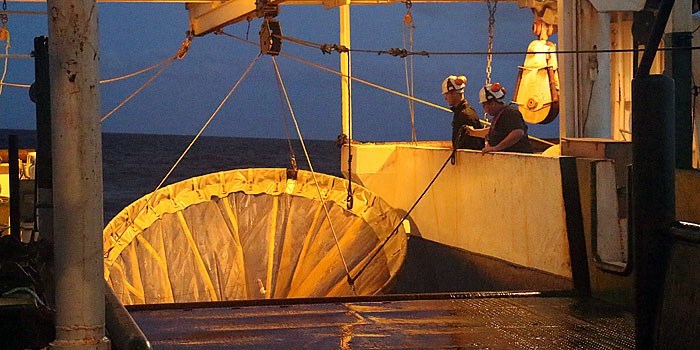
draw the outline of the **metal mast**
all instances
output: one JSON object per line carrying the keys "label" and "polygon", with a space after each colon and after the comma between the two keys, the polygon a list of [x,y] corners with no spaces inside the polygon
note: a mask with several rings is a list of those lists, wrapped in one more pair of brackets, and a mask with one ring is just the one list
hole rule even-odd
{"label": "metal mast", "polygon": [[105,336],[105,301],[103,274],[102,232],[103,222],[103,191],[100,113],[98,18],[96,0],[47,0],[51,96],[54,194],[54,260],[56,291],[56,339],[50,346],[57,349],[109,349],[109,341]]}

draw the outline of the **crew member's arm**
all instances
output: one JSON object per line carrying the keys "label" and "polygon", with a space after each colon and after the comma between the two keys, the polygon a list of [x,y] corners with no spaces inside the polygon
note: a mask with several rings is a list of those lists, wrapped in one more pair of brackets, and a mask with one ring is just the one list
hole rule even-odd
{"label": "crew member's arm", "polygon": [[524,130],[520,129],[515,129],[509,133],[500,143],[494,146],[488,145],[481,151],[484,153],[501,151],[510,147],[516,144],[525,134]]}
{"label": "crew member's arm", "polygon": [[484,138],[486,138],[490,129],[491,128],[487,127],[480,129],[475,129],[474,127],[467,125],[465,125],[468,135],[475,137]]}

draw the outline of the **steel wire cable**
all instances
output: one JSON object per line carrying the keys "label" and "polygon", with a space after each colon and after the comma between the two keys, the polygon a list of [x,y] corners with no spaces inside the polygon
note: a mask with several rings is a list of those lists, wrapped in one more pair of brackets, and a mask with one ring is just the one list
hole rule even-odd
{"label": "steel wire cable", "polygon": [[[325,53],[340,52],[350,52],[369,53],[381,55],[386,54],[403,58],[407,56],[424,56],[455,55],[516,55],[539,54],[579,54],[602,53],[622,53],[640,51],[644,52],[644,49],[637,49],[633,48],[625,49],[604,49],[580,50],[533,51],[531,52],[525,51],[425,51],[411,51],[395,48],[391,48],[387,50],[367,49],[347,48],[341,45],[335,44],[321,44],[288,36],[280,35],[275,35],[275,37],[294,43],[308,47],[321,50]],[[700,46],[691,46],[689,47],[670,47],[658,48],[657,51],[694,50],[700,49]]]}
{"label": "steel wire cable", "polygon": [[[214,118],[229,99],[230,97],[244,79],[249,73],[257,61],[262,56],[259,53],[253,60],[243,74],[230,90],[196,135],[189,144],[153,191],[149,194],[145,204],[138,211],[135,216],[136,218],[149,206],[151,201],[154,197],[155,192],[160,189],[194,144],[199,138]],[[123,235],[132,224],[131,222],[128,227],[122,231],[122,233],[115,239],[115,243],[120,240]],[[107,257],[111,250],[114,246],[104,253],[104,256]]]}
{"label": "steel wire cable", "polygon": [[385,239],[379,247],[375,248],[375,250],[370,257],[362,267],[352,279],[353,281],[357,279],[366,269],[372,261],[384,247],[389,241],[398,231],[398,230],[403,224],[404,220],[406,220],[412,211],[422,199],[427,192],[431,187],[445,168],[455,154],[458,149],[453,149],[450,155],[446,160],[430,182],[418,198],[395,227],[392,231]]}
{"label": "steel wire cable", "polygon": [[[347,77],[352,80],[369,86],[401,97],[406,98],[425,105],[447,112],[452,113],[451,109],[414,97],[365,80],[352,76]],[[346,77],[343,73],[301,58],[296,56],[280,52],[281,56],[286,57],[330,73],[338,75],[342,77]],[[222,35],[253,45],[258,46],[258,44],[228,33],[222,31]],[[551,146],[555,145],[554,143],[529,135],[529,139]],[[491,123],[482,119],[481,122],[485,125],[489,126]]]}
{"label": "steel wire cable", "polygon": [[[407,0],[406,5],[407,9],[407,13],[404,18],[403,35],[403,40],[404,50],[406,50],[407,40],[408,40],[408,51],[412,51],[414,46],[414,35],[415,27],[413,24],[413,20],[410,9],[412,8],[411,0]],[[414,96],[415,79],[414,78],[414,57],[403,57],[406,82],[407,95]],[[411,139],[413,143],[417,142],[417,136],[415,122],[415,101],[408,99],[409,114],[411,123]],[[407,37],[407,31],[408,33],[408,39]]]}
{"label": "steel wire cable", "polygon": [[276,75],[287,103],[288,108],[293,121],[303,150],[311,173],[314,180],[314,184],[316,188],[330,228],[333,235],[338,252],[346,272],[347,280],[350,285],[354,295],[356,295],[356,290],[354,285],[354,281],[351,277],[348,266],[339,243],[338,237],[332,222],[329,211],[326,205],[326,201],[323,197],[316,175],[302,135],[285,86],[280,73],[275,57],[271,56]]}
{"label": "steel wire cable", "polygon": [[[9,31],[6,31],[6,35],[5,52],[4,65],[2,75],[0,78],[0,94],[2,94],[4,83],[7,74],[9,55],[9,49],[11,45],[10,42],[10,35]],[[4,22],[2,28],[2,29],[6,29],[4,27]]]}
{"label": "steel wire cable", "polygon": [[173,58],[171,57],[162,61],[150,66],[137,71],[120,76],[112,78],[106,79],[100,81],[101,84],[108,83],[110,83],[122,80],[136,76],[154,69],[164,64]]}
{"label": "steel wire cable", "polygon": [[[154,69],[162,65],[167,62],[171,58],[167,58],[167,59],[155,64],[137,71],[120,76],[115,77],[102,80],[100,80],[100,84],[105,84],[127,79],[144,73]],[[32,86],[29,84],[22,84],[2,82],[1,85],[12,87],[23,88],[29,88]],[[28,58],[32,58],[32,56],[27,54]],[[6,55],[11,58],[12,55]]]}
{"label": "steel wire cable", "polygon": [[173,63],[177,56],[173,56],[158,64],[155,66],[162,65],[162,67],[150,78],[143,84],[138,88],[131,94],[101,118],[101,122],[103,122],[137,95],[144,89],[149,85],[169,67]]}

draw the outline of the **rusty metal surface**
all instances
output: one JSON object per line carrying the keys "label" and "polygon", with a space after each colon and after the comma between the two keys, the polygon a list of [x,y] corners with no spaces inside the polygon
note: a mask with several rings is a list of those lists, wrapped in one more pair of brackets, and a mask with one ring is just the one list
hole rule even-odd
{"label": "rusty metal surface", "polygon": [[436,348],[499,349],[634,349],[634,321],[631,314],[609,304],[585,298],[541,297],[519,297],[349,302],[230,307],[203,307],[184,309],[131,309],[132,315],[156,349],[356,349],[379,348],[401,349]]}

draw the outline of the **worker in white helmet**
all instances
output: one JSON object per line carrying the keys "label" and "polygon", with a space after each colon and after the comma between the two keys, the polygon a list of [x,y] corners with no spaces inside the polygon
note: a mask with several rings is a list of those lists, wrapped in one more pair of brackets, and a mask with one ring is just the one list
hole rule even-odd
{"label": "worker in white helmet", "polygon": [[481,150],[484,146],[484,140],[481,138],[469,136],[465,129],[467,125],[475,129],[479,129],[483,128],[473,107],[467,101],[464,96],[464,90],[466,86],[467,78],[464,76],[458,76],[450,75],[442,82],[442,93],[445,99],[454,113],[452,123],[452,141],[453,149],[466,149]]}
{"label": "worker in white helmet", "polygon": [[508,152],[533,153],[532,147],[529,141],[527,130],[528,128],[521,113],[517,109],[507,105],[504,101],[506,90],[498,83],[487,84],[479,91],[479,99],[482,104],[484,111],[493,117],[490,127],[482,129],[466,128],[469,135],[476,137],[481,137],[486,139],[486,144],[482,151],[485,153],[492,152]]}

